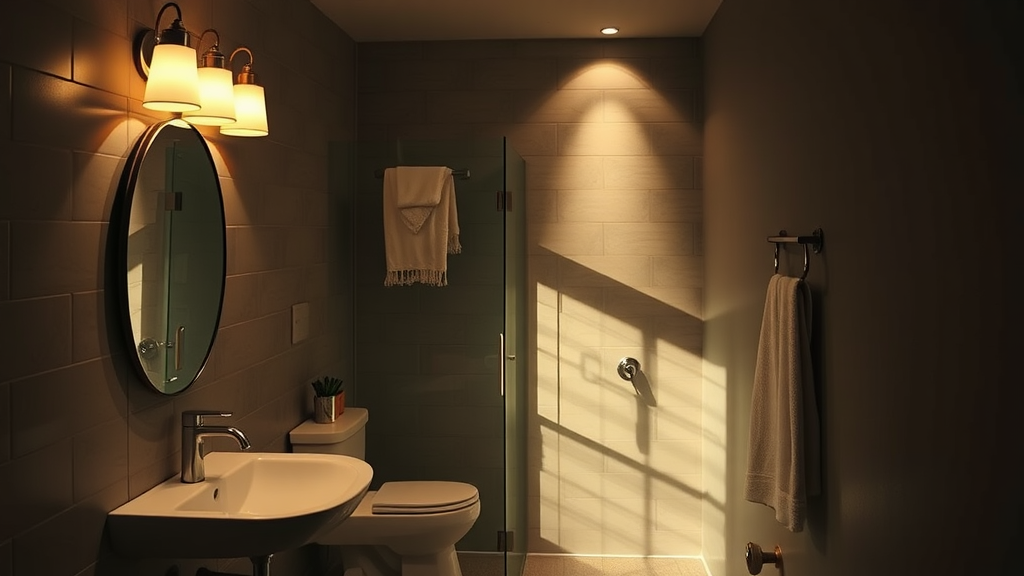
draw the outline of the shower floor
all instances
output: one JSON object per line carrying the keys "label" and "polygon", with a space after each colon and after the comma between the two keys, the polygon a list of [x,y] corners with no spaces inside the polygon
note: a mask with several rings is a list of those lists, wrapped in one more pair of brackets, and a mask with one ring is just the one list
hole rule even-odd
{"label": "shower floor", "polygon": [[[628,557],[551,555],[545,554],[528,554],[523,576],[706,576],[703,562],[698,558]],[[503,558],[498,554],[474,553],[459,552],[459,558],[463,576],[504,576]]]}

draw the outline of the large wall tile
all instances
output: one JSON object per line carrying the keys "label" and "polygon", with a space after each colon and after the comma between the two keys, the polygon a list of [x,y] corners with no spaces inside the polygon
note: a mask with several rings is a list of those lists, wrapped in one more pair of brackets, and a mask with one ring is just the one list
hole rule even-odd
{"label": "large wall tile", "polygon": [[68,292],[96,290],[103,287],[102,271],[105,259],[107,225],[98,223],[44,222],[28,223],[22,220],[12,223],[10,238],[11,297],[24,298],[54,295]]}
{"label": "large wall tile", "polygon": [[70,364],[72,356],[72,301],[69,295],[0,302],[0,315],[8,325],[17,328],[0,332],[0,381],[7,381]]}
{"label": "large wall tile", "polygon": [[127,99],[104,91],[68,82],[36,72],[15,68],[12,85],[12,108],[13,112],[12,139],[44,145],[121,156],[129,149],[127,125],[124,118],[127,111]]}

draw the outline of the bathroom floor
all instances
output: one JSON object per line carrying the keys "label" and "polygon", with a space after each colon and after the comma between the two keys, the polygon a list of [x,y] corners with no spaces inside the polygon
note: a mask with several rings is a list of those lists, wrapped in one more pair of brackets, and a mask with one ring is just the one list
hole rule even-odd
{"label": "bathroom floor", "polygon": [[[530,554],[527,558],[523,576],[706,576],[703,562],[698,558],[624,557],[541,555]],[[459,553],[459,560],[463,576],[504,576],[503,558],[499,554]]]}

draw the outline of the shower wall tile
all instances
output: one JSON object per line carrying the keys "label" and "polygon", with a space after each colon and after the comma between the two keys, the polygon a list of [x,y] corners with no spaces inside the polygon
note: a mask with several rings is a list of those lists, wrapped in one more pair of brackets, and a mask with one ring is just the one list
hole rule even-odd
{"label": "shower wall tile", "polygon": [[477,61],[473,66],[473,87],[480,90],[554,90],[557,86],[557,67],[555,62],[548,58],[496,58]]}
{"label": "shower wall tile", "polygon": [[686,156],[613,156],[604,158],[604,187],[614,189],[657,189],[674,188],[692,189],[694,185],[693,158]]}
{"label": "shower wall tile", "polygon": [[611,222],[603,225],[605,237],[605,253],[610,255],[659,256],[687,254],[693,254],[693,236],[692,225],[684,223],[649,223],[640,229],[627,223]]}
{"label": "shower wall tile", "polygon": [[586,286],[613,286],[619,284],[631,286],[651,286],[652,268],[652,262],[650,258],[637,258],[630,256],[578,255],[568,259],[562,260],[559,264],[559,285],[563,287]]}
{"label": "shower wall tile", "polygon": [[602,230],[603,225],[599,223],[564,223],[553,229],[528,229],[529,245],[531,250],[537,250],[548,251],[568,256],[604,254],[604,244]]}
{"label": "shower wall tile", "polygon": [[527,172],[527,189],[539,188],[552,189],[580,189],[587,190],[604,188],[604,165],[605,159],[601,157],[583,156],[570,157],[555,156],[551,157],[534,157],[529,160],[529,168]]}
{"label": "shower wall tile", "polygon": [[608,222],[635,223],[648,221],[651,214],[650,195],[647,191],[619,190],[562,190],[556,193],[558,222]]}
{"label": "shower wall tile", "polygon": [[425,95],[426,107],[425,121],[429,123],[442,124],[449,118],[458,118],[463,122],[472,123],[509,121],[512,117],[511,108],[508,95],[504,92],[496,90],[462,92],[449,89],[445,91],[429,92]]}
{"label": "shower wall tile", "polygon": [[582,123],[578,124],[560,124],[558,132],[559,154],[563,156],[643,156],[651,153],[651,141],[648,128],[644,125],[620,123],[608,124]]}
{"label": "shower wall tile", "polygon": [[664,90],[660,91],[640,90],[605,90],[604,120],[610,122],[695,122],[697,119],[695,111],[696,105],[696,90]]}
{"label": "shower wall tile", "polygon": [[681,155],[701,156],[703,149],[703,124],[695,122],[675,122],[671,123],[655,123],[650,125],[650,136],[653,150],[672,150]]}
{"label": "shower wall tile", "polygon": [[559,89],[586,89],[609,90],[647,89],[649,59],[626,59],[604,58],[596,60],[584,59],[563,58],[558,60],[559,82]]}
{"label": "shower wall tile", "polygon": [[517,90],[509,93],[510,107],[516,122],[526,125],[541,123],[582,122],[589,119],[601,119],[603,95],[600,90]]}
{"label": "shower wall tile", "polygon": [[361,67],[359,71],[359,89],[367,91],[429,91],[448,90],[455,87],[469,88],[471,80],[467,70],[461,61],[438,59],[410,61],[394,59],[379,62],[375,67]]}
{"label": "shower wall tile", "polygon": [[696,255],[692,256],[682,255],[684,256],[657,256],[652,259],[652,267],[653,273],[652,282],[653,286],[662,286],[666,287],[677,286],[699,288],[703,286],[704,258]]}
{"label": "shower wall tile", "polygon": [[427,100],[425,94],[417,92],[380,92],[374,94],[372,99],[361,99],[359,105],[360,122],[383,124],[397,123],[402,124],[424,122],[427,117]]}
{"label": "shower wall tile", "polygon": [[[651,191],[651,222],[691,222],[696,223],[702,221],[703,205],[703,195],[699,185],[695,190],[664,189]],[[695,185],[699,184],[695,180]]]}
{"label": "shower wall tile", "polygon": [[662,61],[671,62],[675,67],[685,68],[688,63],[686,59],[697,56],[699,42],[698,38],[677,38],[640,39],[626,38],[618,39],[613,42],[604,43],[604,56],[611,58],[649,58],[653,62]]}

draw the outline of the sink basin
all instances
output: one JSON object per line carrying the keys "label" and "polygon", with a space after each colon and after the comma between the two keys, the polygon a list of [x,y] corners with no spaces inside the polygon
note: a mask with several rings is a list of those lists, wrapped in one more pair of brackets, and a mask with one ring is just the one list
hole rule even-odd
{"label": "sink basin", "polygon": [[372,477],[372,468],[362,460],[346,456],[323,454],[225,452],[212,452],[205,457],[206,481],[192,484],[183,483],[175,476],[109,513],[107,524],[113,550],[122,556],[144,558],[231,558],[264,556],[305,545],[322,529],[336,524],[350,515],[366,492]]}

